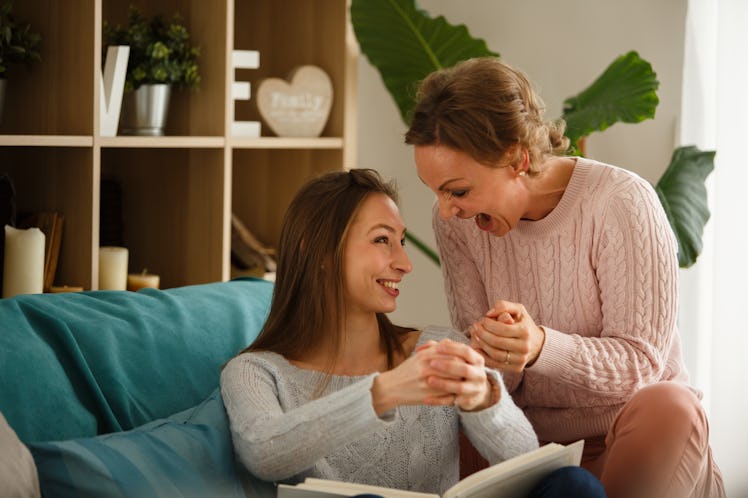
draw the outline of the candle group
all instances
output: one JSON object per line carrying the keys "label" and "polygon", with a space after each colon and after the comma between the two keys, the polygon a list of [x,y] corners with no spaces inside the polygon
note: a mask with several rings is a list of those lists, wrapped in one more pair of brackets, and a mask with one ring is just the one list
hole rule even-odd
{"label": "candle group", "polygon": [[3,276],[2,297],[6,298],[21,294],[43,293],[44,275],[45,237],[40,228],[18,229],[5,225],[5,242]]}
{"label": "candle group", "polygon": [[[45,237],[43,232],[37,228],[21,229],[5,226],[5,243],[3,275],[2,297],[6,298],[21,294],[43,293],[45,245]],[[136,291],[143,288],[160,288],[160,275],[150,274],[144,271],[138,274],[128,274],[128,263],[129,253],[127,247],[103,246],[99,248],[99,276],[98,289],[103,290],[125,290]],[[73,286],[52,286],[50,292],[57,293],[82,291],[83,287]]]}
{"label": "candle group", "polygon": [[99,290],[126,290],[128,270],[128,251],[125,247],[107,246],[102,246],[99,250]]}

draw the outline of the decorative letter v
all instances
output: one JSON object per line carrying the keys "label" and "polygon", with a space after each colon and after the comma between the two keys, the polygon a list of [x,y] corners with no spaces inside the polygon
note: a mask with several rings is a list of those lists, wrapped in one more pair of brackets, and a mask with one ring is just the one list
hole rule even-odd
{"label": "decorative letter v", "polygon": [[101,79],[100,92],[101,97],[100,114],[100,136],[116,136],[123,95],[125,79],[130,46],[108,46],[103,78]]}

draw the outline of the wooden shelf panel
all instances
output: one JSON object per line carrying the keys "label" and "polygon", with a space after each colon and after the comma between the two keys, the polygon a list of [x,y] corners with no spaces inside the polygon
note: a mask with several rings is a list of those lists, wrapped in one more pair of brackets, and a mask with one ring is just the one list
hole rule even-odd
{"label": "wooden shelf panel", "polygon": [[226,68],[228,1],[182,0],[102,0],[102,23],[106,22],[112,25],[123,25],[127,23],[130,4],[135,6],[146,16],[160,15],[166,21],[170,20],[174,14],[178,14],[189,32],[191,45],[199,47],[198,63],[201,79],[199,90],[193,90],[172,88],[168,114],[165,126],[166,135],[224,136],[226,88],[225,82]]}
{"label": "wooden shelf panel", "polygon": [[186,149],[195,148],[223,148],[226,142],[224,136],[119,136],[113,137],[97,137],[95,142],[103,148],[182,148]]}
{"label": "wooden shelf panel", "polygon": [[[322,137],[339,137],[344,135],[347,75],[346,70],[346,53],[347,0],[287,0],[279,1],[257,0],[235,0],[235,24],[233,45],[235,49],[260,51],[260,68],[236,70],[236,81],[250,81],[253,95],[261,81],[266,78],[286,78],[293,68],[303,65],[315,65],[325,71],[331,79],[333,88],[333,101],[328,120],[322,132]],[[262,121],[254,98],[247,101],[235,101],[236,120]],[[262,19],[263,22],[254,23],[248,30],[245,20]],[[262,131],[263,135],[272,135],[272,131],[263,123]]]}
{"label": "wooden shelf panel", "polygon": [[95,246],[94,237],[98,237],[98,232],[91,227],[98,226],[94,221],[99,206],[93,188],[95,182],[93,149],[68,147],[0,147],[0,163],[3,171],[8,173],[15,186],[17,210],[18,214],[46,211],[60,212],[64,218],[62,241],[55,282],[61,285],[92,287],[93,250]]}
{"label": "wooden shelf panel", "polygon": [[13,2],[13,15],[19,22],[30,23],[32,31],[40,34],[41,38],[39,49],[42,60],[29,65],[14,65],[9,72],[6,99],[0,133],[67,135],[93,135],[94,100],[93,96],[96,71],[96,0],[73,0],[62,2],[55,0],[25,0]]}
{"label": "wooden shelf panel", "polygon": [[280,235],[280,226],[286,210],[296,192],[309,178],[323,172],[341,169],[342,151],[325,149],[234,149],[232,153],[232,210],[263,243],[277,247]]}
{"label": "wooden shelf panel", "polygon": [[[228,256],[223,246],[225,213],[223,207],[226,203],[224,184],[225,169],[224,150],[194,149],[103,149],[102,153],[101,174],[102,181],[114,181],[120,186],[121,197],[114,202],[121,205],[122,224],[120,233],[122,244],[128,248],[130,268],[134,273],[146,269],[160,275],[163,288],[222,280],[225,260]],[[111,228],[102,220],[101,233],[112,233]],[[102,190],[101,205],[106,206],[111,204]]]}
{"label": "wooden shelf panel", "polygon": [[339,137],[301,138],[279,137],[240,138],[233,137],[228,140],[231,147],[237,149],[342,149],[344,145],[343,139]]}
{"label": "wooden shelf panel", "polygon": [[0,135],[0,146],[19,146],[23,147],[27,146],[38,147],[91,147],[93,144],[93,138],[90,136],[74,136],[52,135]]}

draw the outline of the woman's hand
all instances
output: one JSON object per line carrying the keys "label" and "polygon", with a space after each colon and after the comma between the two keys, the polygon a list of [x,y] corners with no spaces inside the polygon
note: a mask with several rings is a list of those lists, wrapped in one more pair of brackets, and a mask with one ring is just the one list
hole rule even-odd
{"label": "woman's hand", "polygon": [[416,349],[416,354],[409,357],[399,365],[393,369],[382,373],[376,377],[371,389],[375,411],[379,415],[401,405],[409,405],[426,404],[426,399],[432,405],[451,405],[454,401],[454,394],[430,386],[427,379],[438,374],[431,366],[431,361],[438,356],[434,349],[437,343],[434,341],[430,341]]}
{"label": "woman's hand", "polygon": [[545,339],[545,331],[537,325],[522,304],[505,301],[497,301],[493,308],[482,319],[470,326],[468,330],[471,346],[484,356],[487,366],[503,371],[521,372],[524,368],[533,364],[541,352]]}
{"label": "woman's hand", "polygon": [[423,404],[439,406],[457,405],[463,410],[468,411],[485,408],[491,401],[491,386],[486,377],[483,357],[467,345],[445,339],[439,342],[430,341],[418,347],[415,353],[395,368],[377,376],[371,389],[375,412],[380,415],[397,406]]}
{"label": "woman's hand", "polygon": [[[483,409],[497,402],[498,398],[492,400],[492,386],[486,376],[484,358],[468,345],[447,339],[444,339],[434,345],[433,349],[437,354],[431,361],[430,365],[437,373],[426,380],[431,387],[453,394],[453,403],[464,411],[474,411]],[[432,400],[426,399],[427,404]]]}

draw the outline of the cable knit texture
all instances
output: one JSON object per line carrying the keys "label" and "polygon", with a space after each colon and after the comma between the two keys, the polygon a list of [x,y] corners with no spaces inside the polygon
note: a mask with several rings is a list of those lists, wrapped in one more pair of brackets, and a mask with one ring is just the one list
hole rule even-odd
{"label": "cable knit texture", "polygon": [[[495,376],[501,389],[501,399],[496,405],[477,412],[462,412],[453,407],[401,406],[379,418],[374,411],[370,389],[376,373],[366,376],[332,376],[323,394],[316,399],[311,399],[324,373],[298,368],[276,353],[254,352],[240,355],[230,361],[221,374],[222,394],[229,418],[234,446],[239,459],[254,475],[267,480],[295,483],[309,476],[440,494],[458,481],[458,429],[462,427],[484,457],[495,463],[537,448],[538,442],[529,422],[508,394],[498,373],[489,369],[487,374]],[[447,337],[465,343],[465,337],[450,329],[431,327],[421,333],[418,344]]]}
{"label": "cable knit texture", "polygon": [[504,237],[496,237],[478,229],[473,219],[440,219],[435,206],[433,224],[441,256],[447,296],[454,327],[462,331],[479,318],[499,299],[522,303],[537,324],[543,326],[547,336],[539,358],[521,374],[504,374],[504,380],[516,403],[523,408],[541,440],[566,442],[606,433],[618,411],[637,389],[662,380],[689,381],[682,359],[676,320],[677,292],[677,243],[655,191],[647,181],[624,169],[579,157],[568,185],[557,207],[540,221],[522,221]]}

